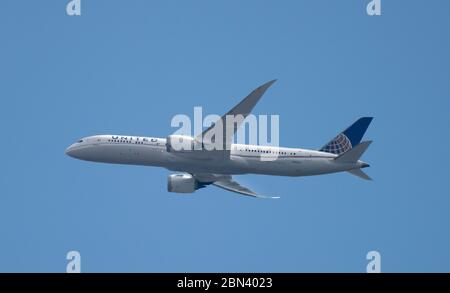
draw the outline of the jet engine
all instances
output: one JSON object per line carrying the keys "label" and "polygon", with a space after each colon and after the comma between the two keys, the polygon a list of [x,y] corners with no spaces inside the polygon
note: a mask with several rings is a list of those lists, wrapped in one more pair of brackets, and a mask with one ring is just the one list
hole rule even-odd
{"label": "jet engine", "polygon": [[192,175],[188,174],[171,174],[173,175],[169,175],[167,188],[169,192],[180,193],[194,193],[197,188],[197,181]]}

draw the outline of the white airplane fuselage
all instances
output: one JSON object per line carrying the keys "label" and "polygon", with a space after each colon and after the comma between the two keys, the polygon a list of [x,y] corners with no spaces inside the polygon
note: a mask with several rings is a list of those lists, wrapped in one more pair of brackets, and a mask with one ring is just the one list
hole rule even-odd
{"label": "white airplane fuselage", "polygon": [[175,133],[164,138],[112,135],[97,135],[83,138],[66,149],[66,154],[72,157],[83,160],[107,163],[152,166],[160,167],[183,173],[169,175],[167,181],[167,192],[182,193],[192,193],[199,189],[212,185],[239,194],[259,198],[279,198],[275,196],[262,195],[241,184],[234,179],[232,175],[247,174],[260,174],[282,176],[304,176],[317,175],[347,171],[351,174],[366,180],[372,179],[360,169],[370,166],[359,159],[373,141],[361,141],[373,117],[361,117],[350,126],[331,140],[319,150],[238,144],[230,144],[238,128],[242,126],[258,102],[267,90],[276,80],[272,80],[262,85],[254,90],[214,123],[194,137],[182,135]]}
{"label": "white airplane fuselage", "polygon": [[231,145],[229,158],[223,159],[214,156],[208,157],[208,151],[195,152],[171,152],[166,149],[166,138],[111,135],[97,135],[86,137],[73,144],[66,149],[66,154],[72,157],[83,160],[97,162],[117,164],[140,165],[162,167],[174,171],[202,174],[207,173],[232,175],[237,174],[260,174],[284,176],[305,176],[332,173],[367,167],[369,165],[360,160],[352,163],[335,162],[336,155],[331,153],[305,149],[236,144]]}

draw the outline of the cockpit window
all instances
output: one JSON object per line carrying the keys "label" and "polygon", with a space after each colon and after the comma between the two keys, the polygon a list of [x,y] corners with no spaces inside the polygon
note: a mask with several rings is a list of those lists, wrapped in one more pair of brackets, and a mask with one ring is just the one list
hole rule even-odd
{"label": "cockpit window", "polygon": [[82,139],[78,141],[78,143],[82,143],[84,141]]}

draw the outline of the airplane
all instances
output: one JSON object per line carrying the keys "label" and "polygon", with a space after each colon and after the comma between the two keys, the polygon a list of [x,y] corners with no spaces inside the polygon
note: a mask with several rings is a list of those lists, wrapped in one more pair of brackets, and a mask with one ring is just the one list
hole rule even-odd
{"label": "airplane", "polygon": [[[221,144],[223,148],[208,150],[204,147],[205,141],[201,140],[212,134],[215,123],[195,137],[172,134],[165,138],[123,135],[96,135],[82,138],[68,147],[65,152],[68,156],[87,161],[117,164],[140,165],[161,167],[180,173],[168,175],[167,188],[168,192],[181,193],[192,193],[199,189],[212,185],[239,194],[259,198],[280,198],[276,196],[267,196],[259,194],[237,182],[232,176],[244,174],[260,174],[280,176],[304,176],[319,175],[340,172],[347,172],[366,180],[372,180],[362,169],[370,165],[359,159],[373,141],[361,141],[373,117],[362,117],[318,150],[242,144],[231,144],[231,139],[242,124],[242,120],[237,122],[233,127],[232,131],[224,131]],[[238,104],[218,120],[216,124],[224,128],[227,115],[242,115],[243,119],[248,116],[265,92],[277,80],[272,80],[257,88]],[[176,144],[181,141],[189,144],[191,148],[181,148]],[[262,160],[263,156],[272,158],[268,160]]]}

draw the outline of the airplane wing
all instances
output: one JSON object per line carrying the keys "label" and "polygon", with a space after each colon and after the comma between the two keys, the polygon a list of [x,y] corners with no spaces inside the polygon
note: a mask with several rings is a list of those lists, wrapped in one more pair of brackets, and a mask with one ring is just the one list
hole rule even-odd
{"label": "airplane wing", "polygon": [[274,199],[278,199],[280,197],[267,196],[261,195],[240,184],[231,178],[233,177],[229,175],[203,174],[192,174],[199,182],[211,184],[223,189],[240,194],[253,197],[260,198]]}
{"label": "airplane wing", "polygon": [[238,128],[241,126],[243,121],[237,121],[234,125],[230,125],[228,129],[232,129],[230,128],[233,127],[233,131],[226,131],[227,127],[226,122],[226,117],[230,115],[233,116],[242,115],[244,119],[249,115],[257,103],[266,91],[276,80],[272,80],[264,84],[253,91],[249,95],[233,108],[224,115],[214,124],[200,134],[195,138],[197,141],[201,141],[211,139],[212,141],[211,134],[213,129],[215,125],[222,125],[223,139],[222,137],[223,146],[222,150],[230,150],[230,145],[233,137]]}

